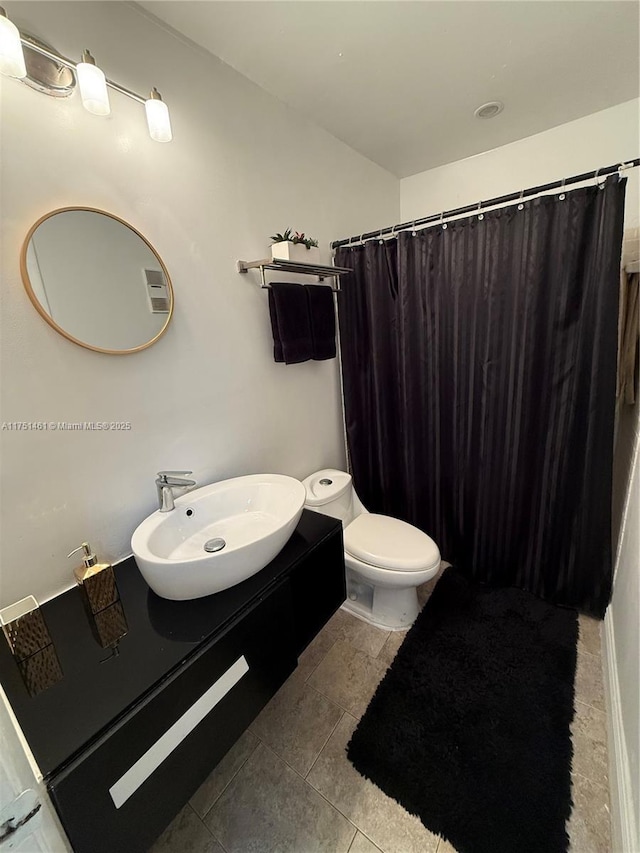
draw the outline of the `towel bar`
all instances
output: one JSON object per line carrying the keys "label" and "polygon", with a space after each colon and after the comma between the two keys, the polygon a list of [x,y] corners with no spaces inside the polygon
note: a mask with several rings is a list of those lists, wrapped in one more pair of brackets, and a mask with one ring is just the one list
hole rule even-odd
{"label": "towel bar", "polygon": [[266,280],[265,270],[273,270],[283,272],[293,272],[306,275],[316,275],[322,281],[326,278],[334,278],[336,282],[332,289],[335,293],[340,290],[339,276],[353,272],[350,268],[307,263],[303,262],[269,258],[255,261],[246,261],[238,260],[237,269],[239,273],[247,273],[249,269],[259,269],[261,274],[261,287],[269,289],[270,285]]}

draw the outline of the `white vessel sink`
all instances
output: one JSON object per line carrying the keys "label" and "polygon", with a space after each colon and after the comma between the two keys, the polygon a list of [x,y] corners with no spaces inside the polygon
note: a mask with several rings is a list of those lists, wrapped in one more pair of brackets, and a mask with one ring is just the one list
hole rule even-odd
{"label": "white vessel sink", "polygon": [[[241,582],[264,568],[281,550],[292,534],[300,518],[305,500],[305,488],[298,480],[284,475],[260,474],[230,479],[199,488],[175,499],[175,509],[167,512],[156,511],[138,526],[132,537],[132,548],[138,567],[149,586],[161,597],[174,600],[192,599],[218,592]],[[208,549],[221,548],[212,552],[204,549],[206,544]]]}

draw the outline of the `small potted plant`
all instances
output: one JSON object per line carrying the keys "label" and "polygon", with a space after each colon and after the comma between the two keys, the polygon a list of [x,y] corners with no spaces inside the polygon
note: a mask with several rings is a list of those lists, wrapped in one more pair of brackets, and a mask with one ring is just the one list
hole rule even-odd
{"label": "small potted plant", "polygon": [[294,232],[288,227],[284,232],[275,234],[271,237],[272,243],[271,250],[272,258],[318,264],[320,261],[320,254],[318,246],[318,242],[315,238],[306,237],[304,233]]}

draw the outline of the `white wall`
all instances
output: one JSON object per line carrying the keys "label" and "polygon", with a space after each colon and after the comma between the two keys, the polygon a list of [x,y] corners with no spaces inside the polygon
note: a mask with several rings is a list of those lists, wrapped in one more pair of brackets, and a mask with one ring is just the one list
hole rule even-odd
{"label": "white wall", "polygon": [[621,405],[613,484],[618,488],[617,500],[622,504],[620,529],[616,556],[613,598],[605,620],[606,673],[609,686],[609,700],[608,704],[611,756],[613,760],[612,785],[614,849],[617,853],[636,853],[640,844],[640,778],[640,653],[640,402],[633,406]]}
{"label": "white wall", "polygon": [[[640,401],[631,406],[620,399],[618,403],[614,465],[614,525],[616,556],[613,599],[605,620],[606,673],[609,684],[609,722],[614,761],[611,774],[613,800],[622,819],[613,823],[615,851],[640,851],[640,702]],[[623,261],[637,265],[640,229],[628,232],[623,249]]]}
{"label": "white wall", "polygon": [[[401,180],[401,220],[406,221],[536,186],[637,157],[640,151],[640,100],[636,99],[469,158],[450,163]],[[626,227],[636,226],[640,220],[638,168],[627,173]]]}
{"label": "white wall", "polygon": [[[77,93],[69,100],[49,99],[16,81],[2,78],[2,260],[1,317],[2,421],[131,421],[131,432],[0,432],[2,473],[1,604],[33,592],[41,600],[70,584],[72,565],[65,554],[88,538],[101,558],[115,560],[129,553],[132,529],[155,507],[154,473],[163,468],[190,468],[200,483],[249,472],[274,471],[301,477],[321,467],[344,465],[336,361],[287,366],[273,363],[266,292],[258,288],[256,274],[237,275],[235,260],[265,257],[272,232],[291,226],[319,238],[325,262],[330,262],[329,241],[398,219],[399,180],[299,116],[215,58],[170,34],[128,4],[92,2],[7,3],[7,12],[19,25],[74,58],[87,45],[106,72],[121,84],[144,94],[155,84],[171,108],[175,141],[162,145],[149,140],[142,106],[112,92],[112,116],[102,119],[83,111]],[[156,345],[138,354],[115,357],[85,351],[59,336],[33,309],[21,284],[18,265],[20,246],[29,227],[44,212],[69,204],[103,208],[134,224],[156,247],[172,275],[177,305],[169,331]]]}
{"label": "white wall", "polygon": [[[401,220],[405,221],[589,171],[640,156],[639,100],[634,100],[473,157],[427,171],[401,181]],[[630,837],[639,821],[640,795],[638,784],[640,714],[638,677],[640,654],[639,624],[640,620],[640,576],[639,545],[640,509],[637,448],[632,487],[625,502],[625,493],[629,485],[629,468],[637,442],[639,403],[634,408],[622,411],[615,461],[614,506],[626,505],[626,520],[619,544],[613,599],[607,614],[606,651],[609,662],[610,714],[613,735],[610,746],[615,765],[612,793],[614,835],[617,839],[616,852],[637,853],[636,842],[621,847],[624,834]],[[640,169],[627,171],[625,230],[637,227],[640,219],[639,199]]]}

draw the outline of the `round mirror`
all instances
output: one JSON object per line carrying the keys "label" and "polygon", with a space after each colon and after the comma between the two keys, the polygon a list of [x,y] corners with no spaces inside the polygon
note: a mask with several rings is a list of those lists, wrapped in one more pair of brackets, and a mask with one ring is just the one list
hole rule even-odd
{"label": "round mirror", "polygon": [[133,227],[117,217],[97,209],[74,207],[53,211],[40,218],[27,234],[21,253],[21,270],[24,286],[36,309],[51,326],[69,340],[91,350],[113,354],[125,354],[139,351],[153,344],[166,330],[173,311],[173,291],[167,269],[149,242]]}

